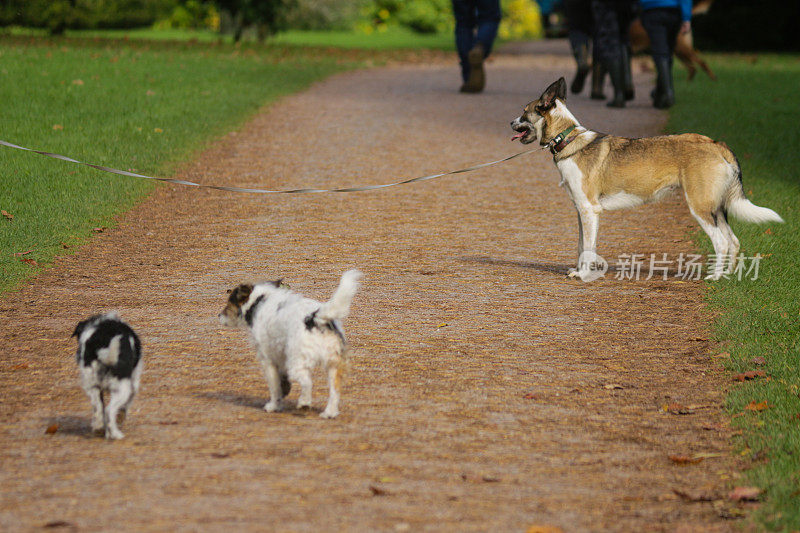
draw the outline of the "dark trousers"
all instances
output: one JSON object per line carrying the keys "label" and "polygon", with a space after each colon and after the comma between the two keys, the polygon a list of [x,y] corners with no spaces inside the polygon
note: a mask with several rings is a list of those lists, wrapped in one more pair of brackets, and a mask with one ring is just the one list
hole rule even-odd
{"label": "dark trousers", "polygon": [[627,0],[592,0],[591,5],[594,24],[594,44],[597,56],[604,63],[620,60],[622,56],[622,46],[629,46],[629,27],[634,15],[634,3]]}
{"label": "dark trousers", "polygon": [[641,13],[641,21],[650,39],[652,53],[654,60],[660,57],[669,58],[670,63],[672,60],[675,44],[681,24],[681,16],[679,8],[655,8],[657,9],[646,10]]}
{"label": "dark trousers", "polygon": [[593,32],[591,4],[590,0],[564,0],[564,13],[566,17],[568,29],[568,36],[573,52],[583,46],[588,46]]}
{"label": "dark trousers", "polygon": [[462,77],[465,83],[469,77],[469,69],[468,52],[478,43],[482,43],[486,57],[490,54],[496,36],[501,18],[500,0],[452,0],[455,23],[455,36],[456,46],[461,65]]}

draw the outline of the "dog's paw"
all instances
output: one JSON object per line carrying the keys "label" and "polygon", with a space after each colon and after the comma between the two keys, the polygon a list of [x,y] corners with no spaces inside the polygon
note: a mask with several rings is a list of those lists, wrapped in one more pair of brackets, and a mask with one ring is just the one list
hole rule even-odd
{"label": "dog's paw", "polygon": [[567,273],[567,277],[572,278],[578,277],[579,276],[578,271],[576,268],[569,268],[568,272]]}
{"label": "dog's paw", "polygon": [[275,412],[280,410],[280,405],[276,402],[270,401],[265,404],[263,408],[266,412]]}
{"label": "dog's paw", "polygon": [[320,417],[326,419],[331,419],[336,417],[339,413],[337,409],[326,408],[321,414],[320,412]]}
{"label": "dog's paw", "polygon": [[108,428],[105,433],[105,438],[111,440],[118,440],[124,438],[124,434],[120,431],[118,429],[114,429]]}
{"label": "dog's paw", "polygon": [[309,401],[298,400],[296,407],[298,409],[309,409],[311,406],[311,402]]}

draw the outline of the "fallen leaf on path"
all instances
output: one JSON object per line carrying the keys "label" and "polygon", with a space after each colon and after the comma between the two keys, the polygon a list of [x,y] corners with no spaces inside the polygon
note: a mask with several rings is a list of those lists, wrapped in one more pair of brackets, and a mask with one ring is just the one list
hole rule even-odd
{"label": "fallen leaf on path", "polygon": [[755,411],[757,412],[762,411],[771,407],[768,401],[757,402],[753,399],[745,408],[746,410]]}
{"label": "fallen leaf on path", "polygon": [[677,455],[673,454],[668,456],[671,461],[676,464],[680,465],[695,464],[700,462],[704,459],[702,457],[698,458],[685,455]]}
{"label": "fallen leaf on path", "polygon": [[537,394],[533,393],[527,393],[522,397],[525,399],[535,399],[533,400],[539,399],[539,396]]}
{"label": "fallen leaf on path", "polygon": [[214,458],[226,458],[230,457],[230,453],[226,452],[214,452],[209,455]]}
{"label": "fallen leaf on path", "polygon": [[77,529],[77,525],[76,527],[75,524],[62,520],[54,520],[44,524],[43,528],[70,528]]}
{"label": "fallen leaf on path", "polygon": [[603,386],[605,390],[606,389],[609,390],[623,389],[625,388],[621,385],[617,384],[607,384]]}
{"label": "fallen leaf on path", "polygon": [[662,410],[669,413],[674,414],[682,415],[689,414],[693,414],[695,411],[687,406],[684,406],[676,402],[670,403],[662,406]]}
{"label": "fallen leaf on path", "polygon": [[757,501],[759,498],[761,492],[761,488],[749,486],[745,486],[743,487],[736,487],[728,494],[728,498],[734,501]]}
{"label": "fallen leaf on path", "polygon": [[390,493],[386,490],[380,487],[374,485],[370,485],[369,488],[373,495],[374,496],[380,496],[389,495]]}
{"label": "fallen leaf on path", "polygon": [[101,233],[105,231],[106,229],[106,227],[96,227],[91,230],[96,233]]}
{"label": "fallen leaf on path", "polygon": [[46,434],[52,434],[56,433],[59,427],[59,425],[54,423],[47,427],[45,431]]}
{"label": "fallen leaf on path", "polygon": [[687,501],[695,502],[712,501],[718,499],[716,495],[711,491],[688,489],[673,489],[674,493]]}
{"label": "fallen leaf on path", "polygon": [[25,363],[19,363],[11,366],[11,370],[24,370],[29,368],[29,365]]}
{"label": "fallen leaf on path", "polygon": [[14,216],[6,211],[4,210],[0,210],[0,214],[9,220],[13,220]]}
{"label": "fallen leaf on path", "polygon": [[489,483],[499,482],[502,480],[498,477],[490,476],[482,476],[481,481]]}
{"label": "fallen leaf on path", "polygon": [[528,527],[525,533],[564,533],[564,530],[559,527],[555,526],[545,525],[533,525]]}
{"label": "fallen leaf on path", "polygon": [[754,370],[748,371],[743,373],[737,374],[732,377],[732,380],[735,381],[743,382],[743,381],[755,379],[759,377],[765,377],[766,375],[765,371],[761,370]]}

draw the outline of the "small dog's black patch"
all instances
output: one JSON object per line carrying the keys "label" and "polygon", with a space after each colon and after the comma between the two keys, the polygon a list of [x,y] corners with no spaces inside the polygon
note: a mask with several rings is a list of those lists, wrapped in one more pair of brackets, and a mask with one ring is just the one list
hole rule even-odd
{"label": "small dog's black patch", "polygon": [[264,295],[260,295],[255,301],[248,309],[245,314],[245,320],[248,326],[252,326],[253,319],[258,307],[262,303],[264,299]]}
{"label": "small dog's black patch", "polygon": [[[119,346],[118,362],[112,366],[104,365],[106,371],[118,378],[130,378],[139,361],[141,352],[141,345],[138,337],[128,325],[118,320],[108,319],[95,324],[96,329],[86,341],[81,359],[77,362],[83,366],[90,366],[93,361],[98,359],[98,351],[108,347],[114,337],[122,336]],[[98,315],[78,324],[73,335],[79,337],[83,331],[89,324],[101,316]],[[133,348],[129,341],[133,339]]]}

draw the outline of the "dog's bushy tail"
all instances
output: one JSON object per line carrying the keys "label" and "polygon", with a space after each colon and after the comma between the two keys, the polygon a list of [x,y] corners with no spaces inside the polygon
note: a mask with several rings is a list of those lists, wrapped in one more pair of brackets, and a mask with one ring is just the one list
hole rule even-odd
{"label": "dog's bushy tail", "polygon": [[327,322],[333,320],[345,318],[349,312],[351,302],[359,286],[358,280],[362,276],[361,272],[355,269],[350,269],[343,274],[339,285],[329,301],[322,305],[322,306],[316,314],[316,319],[322,321]]}
{"label": "dog's bushy tail", "polygon": [[725,200],[725,210],[734,217],[742,221],[760,224],[761,223],[776,222],[783,223],[784,221],[776,212],[768,208],[757,206],[747,199],[743,187],[741,167],[737,158],[733,167],[736,174],[729,187],[727,197]]}

